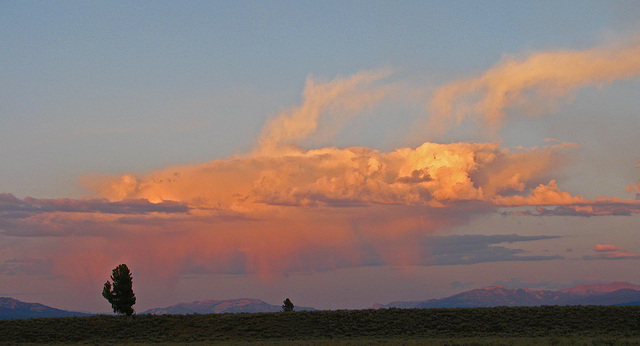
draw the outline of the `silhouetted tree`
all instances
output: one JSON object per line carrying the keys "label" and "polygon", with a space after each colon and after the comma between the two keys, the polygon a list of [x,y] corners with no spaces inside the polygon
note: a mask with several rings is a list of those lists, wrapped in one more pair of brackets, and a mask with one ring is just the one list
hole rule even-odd
{"label": "silhouetted tree", "polygon": [[289,298],[287,298],[283,301],[282,310],[284,312],[290,312],[294,311],[294,305]]}
{"label": "silhouetted tree", "polygon": [[129,269],[125,264],[121,264],[112,271],[111,279],[113,282],[113,286],[108,280],[104,285],[102,296],[110,302],[114,312],[115,313],[124,314],[128,316],[132,315],[134,311],[132,307],[136,303],[136,298],[132,288],[132,277]]}

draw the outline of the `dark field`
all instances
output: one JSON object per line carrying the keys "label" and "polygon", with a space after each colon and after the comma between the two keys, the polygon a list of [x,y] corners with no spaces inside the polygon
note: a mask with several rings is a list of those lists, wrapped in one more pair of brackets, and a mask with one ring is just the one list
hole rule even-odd
{"label": "dark field", "polygon": [[640,306],[546,306],[542,307],[509,307],[487,308],[351,310],[279,313],[258,313],[187,315],[137,315],[131,321],[121,316],[100,316],[34,319],[0,320],[0,344],[23,343],[142,343],[272,343],[363,344],[388,343],[453,345],[458,344],[492,344],[501,345],[524,344],[566,344],[589,345],[640,344]]}

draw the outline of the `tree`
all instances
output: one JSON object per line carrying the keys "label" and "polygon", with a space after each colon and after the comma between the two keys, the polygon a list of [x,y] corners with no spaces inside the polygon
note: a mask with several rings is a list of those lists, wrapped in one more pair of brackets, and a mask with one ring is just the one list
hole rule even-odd
{"label": "tree", "polygon": [[114,312],[115,313],[124,314],[128,316],[132,315],[134,311],[132,307],[136,303],[136,298],[132,288],[132,277],[129,269],[125,264],[121,264],[114,269],[110,278],[114,283],[112,284],[108,280],[104,285],[102,296],[110,302]]}
{"label": "tree", "polygon": [[287,298],[283,301],[282,310],[284,312],[290,312],[294,311],[294,305],[289,298]]}

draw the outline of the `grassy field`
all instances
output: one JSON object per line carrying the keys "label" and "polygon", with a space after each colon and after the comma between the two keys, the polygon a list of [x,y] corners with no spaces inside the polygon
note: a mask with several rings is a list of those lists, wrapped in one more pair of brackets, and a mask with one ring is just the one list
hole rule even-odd
{"label": "grassy field", "polygon": [[152,343],[209,343],[316,344],[420,344],[453,345],[491,344],[498,345],[538,344],[561,345],[565,344],[588,345],[640,344],[640,307],[564,306],[547,306],[543,307],[514,307],[451,309],[393,309],[324,311],[281,313],[257,313],[190,315],[139,315],[130,320],[120,316],[101,316],[7,320],[0,320],[0,344],[23,343],[88,343],[92,344],[107,343],[147,344]]}

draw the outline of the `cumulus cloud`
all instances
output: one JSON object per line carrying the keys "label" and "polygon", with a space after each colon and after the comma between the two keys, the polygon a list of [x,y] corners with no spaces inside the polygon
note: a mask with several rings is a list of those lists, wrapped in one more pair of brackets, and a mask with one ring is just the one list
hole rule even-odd
{"label": "cumulus cloud", "polygon": [[640,42],[635,41],[625,46],[601,47],[580,51],[572,50],[562,50],[550,52],[539,52],[522,58],[508,57],[478,77],[461,80],[444,85],[435,91],[430,103],[430,109],[432,117],[432,126],[442,129],[453,122],[459,123],[467,118],[476,117],[495,131],[502,125],[509,109],[517,108],[521,111],[532,113],[539,113],[551,111],[558,102],[579,88],[591,85],[603,85],[619,79],[636,78],[640,76]]}
{"label": "cumulus cloud", "polygon": [[[494,198],[494,202],[499,206],[509,207],[528,206],[536,206],[535,211],[527,210],[511,211],[504,213],[510,215],[545,216],[588,216],[625,215],[630,215],[636,213],[640,213],[640,200],[622,199],[615,197],[601,197],[594,199],[586,199],[581,196],[573,196],[567,192],[561,190],[554,179],[547,184],[541,184],[535,188],[526,196],[521,195],[507,196],[498,196]],[[550,209],[549,206],[556,206]]]}
{"label": "cumulus cloud", "polygon": [[561,191],[557,185],[556,180],[552,180],[547,184],[540,184],[527,196],[510,196],[506,197],[498,196],[495,200],[499,205],[512,207],[514,206],[537,205],[563,205],[581,203],[586,201],[582,196],[573,196],[567,192]]}
{"label": "cumulus cloud", "polygon": [[387,204],[420,205],[438,207],[457,201],[474,201],[504,205],[534,204],[555,194],[573,200],[567,193],[560,192],[552,180],[549,191],[534,190],[534,196],[544,195],[526,203],[523,198],[505,197],[524,192],[548,178],[549,172],[558,167],[569,145],[563,144],[518,151],[501,148],[495,143],[462,143],[440,144],[427,142],[416,148],[401,148],[389,153],[362,147],[354,147],[342,149],[330,147],[310,150],[294,149],[282,155],[253,156],[214,161],[200,165],[169,168],[140,178],[130,178],[129,174],[97,187],[99,191],[110,199],[128,198],[149,200],[158,203],[169,199],[203,207],[216,207],[239,211],[258,208],[266,205],[342,207]]}

